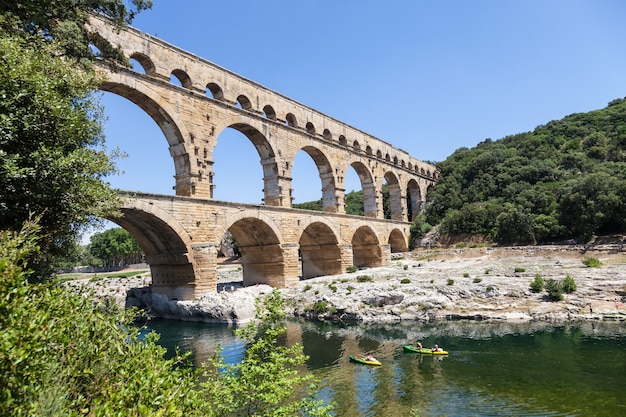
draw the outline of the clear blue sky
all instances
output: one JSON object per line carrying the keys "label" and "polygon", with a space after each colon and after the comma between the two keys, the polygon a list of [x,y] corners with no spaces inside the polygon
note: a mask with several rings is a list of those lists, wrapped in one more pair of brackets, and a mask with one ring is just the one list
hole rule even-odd
{"label": "clear blue sky", "polygon": [[[626,96],[626,0],[502,0],[372,1],[368,0],[264,1],[154,0],[154,8],[137,16],[133,26],[375,136],[425,161],[442,161],[460,147],[472,147],[487,138],[496,139],[512,134],[533,130],[538,125],[578,112],[585,112],[605,107],[609,101]],[[124,189],[172,194],[174,168],[165,139],[156,125],[137,106],[108,92],[102,97],[108,119],[106,133],[108,146],[121,148],[130,155],[118,165],[126,174],[109,178],[111,185]],[[227,132],[219,136],[215,156],[215,197],[220,200],[260,203],[263,176],[253,146],[241,135]],[[313,162],[301,151],[294,164],[295,202],[321,198],[320,183],[313,171]],[[348,176],[346,190],[359,189],[354,172]]]}

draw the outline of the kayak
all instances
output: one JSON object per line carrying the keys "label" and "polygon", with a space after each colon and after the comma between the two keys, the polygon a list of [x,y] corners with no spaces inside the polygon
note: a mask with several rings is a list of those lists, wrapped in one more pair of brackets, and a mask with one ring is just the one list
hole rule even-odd
{"label": "kayak", "polygon": [[364,358],[360,357],[356,357],[352,355],[349,355],[350,361],[368,365],[375,366],[381,366],[382,364],[378,360],[370,361],[369,361]]}
{"label": "kayak", "polygon": [[409,345],[404,345],[403,347],[405,350],[417,353],[424,354],[445,355],[449,354],[448,353],[447,351],[439,351],[433,352],[432,349],[426,348],[419,349],[419,348]]}

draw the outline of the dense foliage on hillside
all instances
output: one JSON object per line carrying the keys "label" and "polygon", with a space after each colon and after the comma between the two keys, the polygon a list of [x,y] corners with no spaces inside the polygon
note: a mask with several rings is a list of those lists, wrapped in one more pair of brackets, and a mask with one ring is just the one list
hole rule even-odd
{"label": "dense foliage on hillside", "polygon": [[589,239],[593,235],[626,232],[626,218],[623,213],[626,202],[626,99],[616,99],[602,110],[574,114],[538,127],[534,131],[508,136],[498,141],[486,140],[472,149],[460,148],[444,161],[438,164],[441,174],[437,183],[429,192],[427,198],[429,202],[425,221],[433,225],[439,224],[442,234],[477,234],[501,243],[535,243],[567,238]]}

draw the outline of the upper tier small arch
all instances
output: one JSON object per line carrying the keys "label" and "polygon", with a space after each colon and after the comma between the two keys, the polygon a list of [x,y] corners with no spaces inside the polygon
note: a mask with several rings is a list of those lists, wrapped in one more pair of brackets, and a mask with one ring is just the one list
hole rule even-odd
{"label": "upper tier small arch", "polygon": [[224,94],[222,89],[218,84],[211,82],[206,85],[207,96],[213,96],[211,97],[217,100],[221,100],[224,98]]}
{"label": "upper tier small arch", "polygon": [[135,52],[129,58],[136,61],[141,67],[146,75],[153,75],[157,72],[153,61],[146,55],[141,53]]}
{"label": "upper tier small arch", "polygon": [[181,86],[187,89],[191,89],[192,85],[192,83],[191,79],[188,74],[184,71],[180,69],[174,69],[171,73],[172,77],[173,76],[180,82]]}

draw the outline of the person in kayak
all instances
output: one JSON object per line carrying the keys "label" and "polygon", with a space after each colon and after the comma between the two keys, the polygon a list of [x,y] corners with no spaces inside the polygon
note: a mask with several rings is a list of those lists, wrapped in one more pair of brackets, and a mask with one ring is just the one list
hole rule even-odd
{"label": "person in kayak", "polygon": [[434,352],[440,352],[444,350],[436,344],[435,345],[431,350]]}
{"label": "person in kayak", "polygon": [[369,353],[365,359],[366,361],[370,361],[371,362],[376,361],[376,358],[374,357],[370,354]]}
{"label": "person in kayak", "polygon": [[418,349],[420,350],[424,349],[423,348],[421,341],[418,341],[417,344],[416,343]]}

